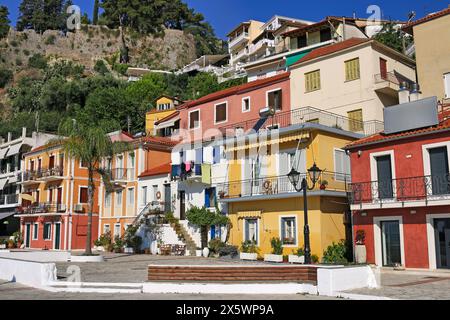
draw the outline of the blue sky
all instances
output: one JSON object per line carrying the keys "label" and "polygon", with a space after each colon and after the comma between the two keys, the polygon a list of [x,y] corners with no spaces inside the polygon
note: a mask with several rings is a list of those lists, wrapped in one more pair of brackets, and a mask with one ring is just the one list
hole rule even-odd
{"label": "blue sky", "polygon": [[[384,18],[390,18],[400,20],[406,20],[407,13],[413,10],[417,12],[417,17],[419,18],[436,11],[446,8],[449,4],[449,0],[386,0],[382,1],[370,0],[347,0],[343,1],[329,0],[302,1],[297,0],[184,0],[197,11],[203,13],[207,21],[209,21],[220,38],[225,38],[228,31],[241,22],[251,19],[265,21],[276,14],[307,20],[318,21],[327,15],[350,16],[355,12],[360,17],[368,17],[366,10],[369,5],[377,5],[381,8]],[[21,0],[0,0],[0,4],[8,6],[10,13],[10,20],[12,20],[14,26],[18,15],[18,6]],[[81,7],[82,12],[87,12],[91,16],[94,0],[73,0],[73,2]]]}

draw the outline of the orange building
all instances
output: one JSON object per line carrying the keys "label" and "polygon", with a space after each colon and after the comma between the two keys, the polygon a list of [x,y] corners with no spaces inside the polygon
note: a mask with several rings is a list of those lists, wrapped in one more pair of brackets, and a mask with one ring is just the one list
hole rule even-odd
{"label": "orange building", "polygon": [[[17,210],[16,217],[20,218],[21,230],[23,234],[25,247],[36,249],[67,250],[85,249],[86,245],[86,240],[88,224],[88,169],[83,164],[67,155],[62,149],[60,145],[44,146],[33,149],[24,155],[23,172],[19,179],[22,186],[21,205]],[[92,241],[98,237],[98,216],[99,210],[98,192],[94,192],[94,200],[92,230]],[[97,190],[100,185],[100,177],[96,175],[94,180]]]}

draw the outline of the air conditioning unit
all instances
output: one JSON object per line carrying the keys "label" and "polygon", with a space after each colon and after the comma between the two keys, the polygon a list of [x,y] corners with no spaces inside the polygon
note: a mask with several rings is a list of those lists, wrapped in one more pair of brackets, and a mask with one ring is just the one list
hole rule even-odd
{"label": "air conditioning unit", "polygon": [[81,204],[76,204],[74,210],[76,212],[83,212],[83,205]]}

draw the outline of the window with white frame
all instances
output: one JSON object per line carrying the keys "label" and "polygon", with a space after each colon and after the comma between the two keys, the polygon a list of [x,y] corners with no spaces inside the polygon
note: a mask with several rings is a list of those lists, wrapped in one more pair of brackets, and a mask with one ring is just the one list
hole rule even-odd
{"label": "window with white frame", "polygon": [[43,232],[43,236],[44,240],[50,240],[51,238],[51,230],[52,224],[50,223],[45,223],[44,226]]}
{"label": "window with white frame", "polygon": [[117,190],[116,193],[116,206],[121,206],[122,204],[122,190]]}
{"label": "window with white frame", "polygon": [[351,171],[350,162],[350,158],[346,153],[344,150],[336,149],[334,151],[335,177],[336,181],[350,181]]}
{"label": "window with white frame", "polygon": [[114,237],[118,237],[116,236],[120,237],[121,235],[121,225],[119,224],[115,224],[114,227]]}
{"label": "window with white frame", "polygon": [[282,217],[281,220],[281,238],[283,245],[296,245],[297,241],[296,222],[296,218],[294,217]]}
{"label": "window with white frame", "polygon": [[246,98],[242,98],[242,112],[249,112],[251,108],[250,101],[250,97],[244,97]]}
{"label": "window with white frame", "polygon": [[134,205],[134,188],[129,188],[128,191],[128,198],[127,203],[128,201],[128,206],[130,206]]}
{"label": "window with white frame", "polygon": [[142,203],[140,203],[144,206],[148,205],[147,204],[147,186],[143,186],[141,189],[141,195]]}
{"label": "window with white frame", "polygon": [[110,225],[108,224],[104,224],[103,233],[105,233],[105,234],[111,231],[110,229]]}
{"label": "window with white frame", "polygon": [[258,244],[259,239],[258,238],[258,220],[256,219],[245,219],[244,221],[245,227],[244,225],[245,230],[244,241],[251,241],[257,244]]}
{"label": "window with white frame", "polygon": [[153,190],[153,197],[152,201],[158,201],[157,197],[158,189],[158,185],[154,185],[152,186]]}
{"label": "window with white frame", "polygon": [[275,110],[281,110],[282,108],[282,91],[281,89],[278,89],[274,90],[267,92],[267,106],[274,109]]}
{"label": "window with white frame", "polygon": [[39,225],[38,223],[34,223],[33,228],[33,235],[32,239],[34,240],[38,240]]}
{"label": "window with white frame", "polygon": [[105,192],[105,206],[107,207],[111,207],[111,197],[112,197],[110,192]]}

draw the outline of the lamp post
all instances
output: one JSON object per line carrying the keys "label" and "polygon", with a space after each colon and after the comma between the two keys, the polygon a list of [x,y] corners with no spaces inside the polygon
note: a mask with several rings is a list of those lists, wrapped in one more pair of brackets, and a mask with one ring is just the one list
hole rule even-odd
{"label": "lamp post", "polygon": [[309,231],[308,219],[307,196],[307,190],[313,190],[317,181],[319,180],[322,170],[314,163],[312,167],[308,171],[309,177],[312,182],[312,186],[310,187],[305,176],[302,180],[299,188],[300,173],[293,168],[287,176],[290,182],[294,187],[297,192],[303,191],[304,207],[304,246],[305,264],[311,264],[311,255]]}

